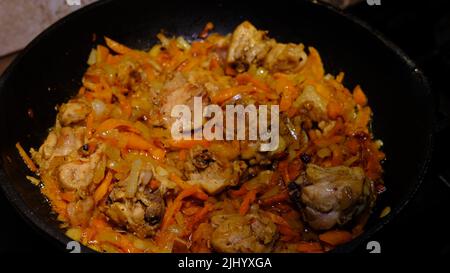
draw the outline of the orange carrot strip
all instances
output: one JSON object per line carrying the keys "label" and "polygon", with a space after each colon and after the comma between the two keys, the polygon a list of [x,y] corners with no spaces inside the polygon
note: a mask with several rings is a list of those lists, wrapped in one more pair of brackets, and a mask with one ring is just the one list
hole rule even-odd
{"label": "orange carrot strip", "polygon": [[237,74],[236,70],[231,67],[230,65],[226,65],[225,70],[225,74],[231,76],[235,76]]}
{"label": "orange carrot strip", "polygon": [[283,191],[275,195],[268,198],[262,200],[262,204],[265,205],[270,205],[275,203],[282,202],[289,199],[289,196],[287,192],[285,191]]}
{"label": "orange carrot strip", "polygon": [[223,90],[218,94],[212,97],[211,99],[213,103],[219,104],[224,102],[238,94],[243,93],[247,93],[254,92],[256,91],[255,87],[246,85],[239,85],[241,86],[236,86],[228,88]]}
{"label": "orange carrot strip", "polygon": [[333,246],[335,246],[343,244],[348,242],[353,239],[351,238],[353,237],[351,233],[347,231],[339,230],[333,230],[325,232],[319,235],[319,239],[324,242]]}
{"label": "orange carrot strip", "polygon": [[76,195],[75,191],[65,191],[67,192],[62,192],[61,194],[61,198],[64,200],[68,202],[71,202],[75,200],[76,196]]}
{"label": "orange carrot strip", "polygon": [[127,118],[129,118],[130,117],[132,112],[132,108],[126,97],[122,94],[117,92],[115,94],[119,101],[119,105],[121,110],[122,110],[123,115]]}
{"label": "orange carrot strip", "polygon": [[323,251],[323,249],[319,242],[302,242],[298,244],[297,245],[297,251],[305,253],[322,253]]}
{"label": "orange carrot strip", "polygon": [[153,158],[157,160],[162,160],[165,156],[165,152],[164,150],[157,147],[152,143],[148,141],[142,137],[133,133],[127,132],[122,132],[118,135],[120,139],[124,139],[126,144],[125,145],[126,148],[136,150],[143,150],[148,151]]}
{"label": "orange carrot strip", "polygon": [[185,149],[189,149],[197,145],[200,145],[204,147],[209,147],[211,143],[210,141],[206,140],[174,140],[172,139],[168,141],[168,145],[175,148]]}
{"label": "orange carrot strip", "polygon": [[296,159],[291,162],[290,162],[288,166],[288,170],[290,181],[292,181],[296,179],[301,173],[303,165],[302,161],[298,159]]}
{"label": "orange carrot strip", "polygon": [[104,197],[107,193],[109,187],[112,181],[113,176],[111,172],[109,171],[102,182],[101,183],[97,188],[94,193],[94,199],[95,203],[97,203],[104,198]]}
{"label": "orange carrot strip", "polygon": [[105,36],[104,38],[106,43],[108,47],[117,53],[121,54],[125,54],[130,52],[133,50]]}
{"label": "orange carrot strip", "polygon": [[190,188],[191,186],[183,180],[177,175],[174,173],[170,173],[169,175],[169,179],[176,183],[180,188],[184,190]]}
{"label": "orange carrot strip", "polygon": [[19,142],[17,142],[16,145],[15,145],[19,153],[19,154],[24,161],[24,162],[29,169],[30,171],[35,172],[39,169],[37,167],[31,158],[28,155],[23,148]]}
{"label": "orange carrot strip", "polygon": [[245,195],[248,191],[248,190],[245,185],[244,183],[238,190],[231,190],[229,191],[230,195],[232,195],[234,197]]}
{"label": "orange carrot strip", "polygon": [[[170,173],[169,175],[169,179],[176,183],[181,189],[185,190],[191,187],[193,187],[178,176],[174,173]],[[195,197],[201,200],[206,200],[208,199],[208,195],[205,193],[199,188],[197,188],[198,190],[198,192],[193,195]]]}
{"label": "orange carrot strip", "polygon": [[337,102],[333,101],[330,101],[327,106],[327,114],[329,118],[334,119],[335,119],[343,114],[344,111],[342,105]]}
{"label": "orange carrot strip", "polygon": [[205,26],[202,31],[199,35],[199,38],[205,39],[209,34],[210,31],[214,28],[214,24],[212,22],[208,22]]}
{"label": "orange carrot strip", "polygon": [[275,224],[281,225],[290,226],[288,222],[282,217],[276,214],[270,212],[266,212],[266,213]]}
{"label": "orange carrot strip", "polygon": [[250,208],[251,203],[255,202],[257,190],[256,189],[252,189],[254,190],[249,191],[245,196],[240,207],[239,212],[241,215],[245,215],[248,211]]}
{"label": "orange carrot strip", "polygon": [[359,85],[358,85],[354,88],[353,93],[353,98],[357,104],[362,105],[360,106],[365,106],[367,103],[367,98],[366,96]]}
{"label": "orange carrot strip", "polygon": [[190,230],[198,223],[202,221],[208,213],[213,207],[214,206],[210,203],[206,203],[204,207],[197,212],[195,214],[190,222],[188,223],[189,229]]}
{"label": "orange carrot strip", "polygon": [[187,150],[185,149],[181,149],[179,152],[179,160],[184,161],[186,160],[187,156]]}
{"label": "orange carrot strip", "polygon": [[160,182],[158,180],[154,179],[153,178],[150,182],[150,188],[153,190],[155,190],[159,188],[160,184]]}
{"label": "orange carrot strip", "polygon": [[292,81],[285,75],[280,73],[277,73],[274,75],[276,79],[276,83],[275,88],[277,92],[281,94],[280,107],[280,111],[288,111],[296,97],[298,96],[298,90],[294,85]]}
{"label": "orange carrot strip", "polygon": [[97,133],[101,133],[114,129],[121,127],[125,128],[128,131],[138,134],[142,133],[136,128],[135,127],[133,123],[125,120],[111,118],[104,121],[96,128]]}
{"label": "orange carrot strip", "polygon": [[291,181],[289,173],[289,168],[288,170],[289,164],[290,163],[286,160],[279,162],[278,167],[279,170],[285,183],[289,183]]}
{"label": "orange carrot strip", "polygon": [[92,136],[94,124],[95,115],[93,111],[91,111],[88,115],[86,119],[86,129],[88,137],[89,139]]}
{"label": "orange carrot strip", "polygon": [[101,45],[98,45],[97,48],[96,53],[97,51],[96,58],[96,63],[101,63],[106,62],[110,54],[109,53],[109,49]]}
{"label": "orange carrot strip", "polygon": [[268,217],[276,224],[277,224],[279,230],[281,234],[286,236],[285,241],[289,241],[292,239],[299,239],[300,237],[300,233],[293,230],[288,222],[282,217],[276,214],[269,212],[265,212]]}
{"label": "orange carrot strip", "polygon": [[247,73],[243,73],[245,74],[240,74],[236,76],[236,78],[237,82],[241,85],[245,84],[250,83],[256,87],[266,92],[271,92],[271,91],[268,85],[261,81],[253,77],[249,74]]}
{"label": "orange carrot strip", "polygon": [[192,195],[193,195],[198,192],[198,188],[194,186],[186,189],[179,193],[177,197],[175,199],[172,205],[168,207],[165,214],[163,218],[162,229],[163,230],[167,228],[172,222],[173,221],[173,217],[181,208],[183,199]]}

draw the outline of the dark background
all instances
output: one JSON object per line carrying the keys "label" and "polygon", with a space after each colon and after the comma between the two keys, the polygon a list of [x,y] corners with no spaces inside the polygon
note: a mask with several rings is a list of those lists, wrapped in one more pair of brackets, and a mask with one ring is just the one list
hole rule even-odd
{"label": "dark background", "polygon": [[[444,255],[450,255],[450,201],[450,168],[449,164],[450,138],[449,118],[450,104],[450,86],[447,82],[450,77],[450,9],[447,0],[416,1],[398,0],[381,0],[381,6],[370,6],[364,0],[346,11],[366,21],[377,29],[401,48],[422,68],[431,83],[433,91],[436,96],[436,109],[439,123],[432,163],[428,175],[420,189],[404,210],[390,223],[372,238],[380,243],[382,253],[396,254],[421,253]],[[2,237],[0,241],[0,252],[57,252],[58,248],[31,228],[23,221],[0,192],[0,233]],[[362,245],[357,249],[357,253],[367,253],[366,246]]]}

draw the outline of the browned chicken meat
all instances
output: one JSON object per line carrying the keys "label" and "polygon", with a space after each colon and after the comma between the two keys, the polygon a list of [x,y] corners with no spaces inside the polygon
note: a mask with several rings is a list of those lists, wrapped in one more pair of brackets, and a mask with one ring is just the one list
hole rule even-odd
{"label": "browned chicken meat", "polygon": [[[176,105],[187,105],[193,112],[194,102],[194,97],[201,97],[205,94],[205,90],[198,86],[193,85],[180,73],[175,73],[172,79],[169,80],[164,86],[162,90],[161,97],[163,103],[161,107],[162,121],[169,129],[170,125],[176,120],[171,115],[172,111]],[[203,106],[207,105],[207,101],[203,101]]]}
{"label": "browned chicken meat", "polygon": [[67,126],[71,124],[74,124],[78,122],[84,121],[87,115],[90,113],[91,109],[89,105],[83,101],[78,101],[74,100],[64,104],[59,108],[59,112],[58,117],[59,120],[63,126]]}
{"label": "browned chicken meat", "polygon": [[250,23],[245,21],[236,28],[232,35],[227,57],[227,62],[234,65],[238,72],[245,71],[251,63],[262,65],[268,69],[274,71],[294,71],[301,67],[305,62],[307,57],[302,44],[297,45],[292,43],[287,44],[277,43],[274,39],[270,39],[266,36],[267,32],[258,30]]}
{"label": "browned chicken meat", "polygon": [[153,236],[158,228],[163,216],[165,208],[163,197],[159,190],[152,191],[147,185],[152,177],[151,171],[142,166],[139,161],[134,161],[129,177],[122,181],[115,184],[109,196],[109,203],[106,208],[106,214],[113,223],[134,233],[139,237],[144,238],[148,236]]}
{"label": "browned chicken meat", "polygon": [[34,160],[36,160],[42,169],[46,169],[50,167],[54,159],[61,158],[65,158],[65,162],[71,159],[78,159],[77,151],[81,148],[84,143],[85,139],[85,131],[86,131],[84,127],[63,127],[51,131],[47,137],[47,138],[38,151],[32,150],[32,155]]}
{"label": "browned chicken meat", "polygon": [[239,178],[246,166],[242,161],[231,161],[208,149],[199,146],[191,149],[189,158],[185,164],[185,174],[189,179],[189,183],[199,185],[210,194],[216,194],[228,186],[235,185],[237,184]]}
{"label": "browned chicken meat", "polygon": [[373,188],[372,184],[365,176],[363,170],[359,167],[352,167],[340,166],[327,168],[323,168],[313,164],[308,164],[306,170],[304,179],[301,183],[301,201],[305,207],[304,212],[304,218],[312,228],[320,230],[330,229],[337,224],[341,225],[346,223],[363,210],[371,206],[373,201]]}
{"label": "browned chicken meat", "polygon": [[232,35],[230,46],[228,51],[227,60],[228,63],[235,63],[239,65],[248,65],[254,62],[257,62],[263,59],[267,54],[275,42],[273,39],[268,39],[266,36],[266,32],[257,30],[252,24],[246,21],[239,25],[235,30]]}
{"label": "browned chicken meat", "polygon": [[304,47],[301,43],[299,45],[291,43],[287,44],[277,43],[270,51],[266,56],[264,62],[264,66],[268,69],[272,71],[294,71],[301,67],[305,63],[307,56],[304,51]]}
{"label": "browned chicken meat", "polygon": [[93,182],[95,170],[101,161],[104,160],[101,149],[98,149],[96,152],[87,158],[82,158],[60,165],[58,169],[58,178],[61,185],[64,189],[71,190],[81,190],[85,189]]}
{"label": "browned chicken meat", "polygon": [[233,253],[239,252],[244,253],[260,253],[269,252],[272,250],[274,243],[278,236],[277,226],[268,218],[256,211],[248,214],[244,216],[239,214],[232,214],[216,215],[211,218],[212,225],[215,229],[212,235],[211,243],[215,250],[220,252]]}

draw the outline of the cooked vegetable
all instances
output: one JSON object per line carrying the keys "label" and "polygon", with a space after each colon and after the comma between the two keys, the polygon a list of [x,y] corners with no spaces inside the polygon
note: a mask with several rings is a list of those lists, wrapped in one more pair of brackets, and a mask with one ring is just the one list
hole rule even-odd
{"label": "cooked vegetable", "polygon": [[[160,42],[147,51],[137,50],[105,37],[106,46],[99,45],[92,49],[87,59],[89,66],[82,79],[82,84],[76,96],[59,106],[55,124],[38,150],[31,149],[31,159],[20,144],[16,144],[19,154],[36,177],[27,176],[32,183],[40,186],[69,237],[99,251],[114,252],[324,252],[347,242],[362,233],[377,196],[387,188],[383,185],[381,161],[386,157],[380,150],[382,142],[374,138],[369,128],[372,116],[367,97],[359,84],[351,92],[343,84],[343,72],[335,76],[326,74],[318,51],[312,47],[307,48],[302,44],[280,43],[248,22],[242,22],[230,36],[211,33],[215,25],[208,23],[198,36],[199,40],[189,41],[181,36],[171,38],[161,33],[156,36]],[[228,105],[279,105],[279,145],[274,151],[261,152],[262,140],[238,140],[174,139],[170,129],[176,120],[171,114],[174,106],[182,104],[194,111],[194,97],[201,97],[203,105],[215,104],[223,110]],[[205,129],[211,117],[204,117],[200,123],[194,122],[193,133]],[[390,212],[386,208],[380,218]]]}

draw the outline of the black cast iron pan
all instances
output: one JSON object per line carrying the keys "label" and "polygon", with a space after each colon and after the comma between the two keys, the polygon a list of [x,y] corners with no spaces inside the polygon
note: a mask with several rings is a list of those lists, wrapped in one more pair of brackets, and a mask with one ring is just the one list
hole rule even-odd
{"label": "black cast iron pan", "polygon": [[[344,70],[346,74],[345,85],[352,87],[360,83],[367,94],[374,113],[374,134],[383,140],[387,159],[384,165],[387,192],[381,195],[364,234],[351,242],[334,250],[340,252],[352,251],[358,244],[366,241],[378,230],[387,224],[408,202],[423,180],[431,156],[433,127],[433,102],[431,92],[424,76],[411,60],[395,46],[362,22],[326,6],[304,1],[239,2],[222,0],[197,2],[191,1],[119,1],[112,0],[92,4],[62,19],[38,36],[20,55],[0,78],[0,141],[2,170],[0,174],[0,184],[9,200],[26,220],[64,249],[69,240],[61,230],[44,197],[25,177],[30,174],[17,153],[14,145],[18,140],[26,148],[39,147],[56,117],[55,105],[65,101],[75,94],[81,85],[81,78],[87,67],[86,61],[91,48],[103,41],[103,34],[134,48],[147,49],[156,42],[155,36],[162,29],[169,33],[195,37],[209,20],[216,25],[215,31],[227,33],[244,20],[249,20],[259,28],[269,30],[271,36],[282,42],[299,42],[316,47],[321,54],[327,72],[334,74]],[[388,216],[380,219],[379,214],[386,205],[393,209]],[[30,108],[34,114],[31,119],[28,114]],[[92,39],[95,32],[97,39]]]}

